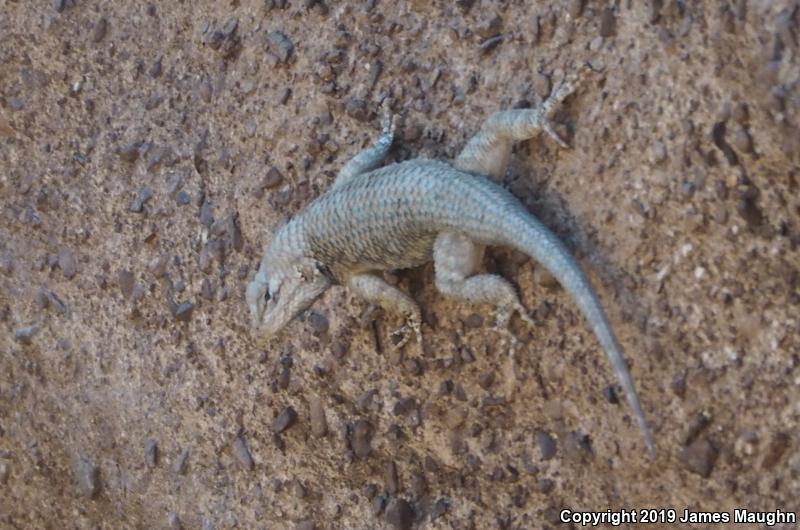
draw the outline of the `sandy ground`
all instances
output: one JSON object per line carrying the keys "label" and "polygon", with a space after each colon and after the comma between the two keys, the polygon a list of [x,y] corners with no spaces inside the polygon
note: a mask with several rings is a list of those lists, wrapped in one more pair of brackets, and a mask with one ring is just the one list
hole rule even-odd
{"label": "sandy ground", "polygon": [[[435,2],[251,0],[203,1],[0,0],[0,528],[5,528],[504,529],[559,527],[560,510],[661,509],[731,512],[735,509],[800,511],[800,340],[797,335],[800,300],[800,91],[800,4],[795,0],[554,2],[466,0]],[[492,110],[537,104],[566,73],[589,63],[596,71],[561,108],[555,120],[574,148],[564,151],[545,136],[520,144],[503,183],[567,242],[589,272],[614,323],[658,441],[658,456],[651,461],[606,359],[573,303],[534,262],[509,250],[492,250],[485,265],[514,281],[537,326],[514,321],[514,331],[525,344],[514,362],[498,344],[490,308],[448,301],[434,290],[431,266],[391,275],[425,307],[427,354],[392,349],[387,334],[400,323],[336,287],[277,340],[261,348],[250,338],[243,291],[275,226],[330,186],[338,167],[379,133],[378,103],[388,95],[401,122],[394,161],[418,156],[451,159]]]}

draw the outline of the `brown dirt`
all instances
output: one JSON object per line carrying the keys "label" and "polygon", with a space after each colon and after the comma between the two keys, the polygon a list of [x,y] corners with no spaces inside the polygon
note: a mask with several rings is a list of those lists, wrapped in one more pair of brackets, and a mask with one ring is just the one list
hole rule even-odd
{"label": "brown dirt", "polygon": [[[709,2],[488,2],[344,2],[264,0],[148,2],[0,0],[0,528],[177,528],[367,529],[412,524],[419,528],[538,528],[557,523],[559,510],[634,508],[800,510],[800,418],[799,261],[800,11],[797,0]],[[399,355],[387,346],[387,333],[398,321],[376,313],[341,288],[333,289],[281,339],[264,350],[249,339],[243,292],[273,227],[328,187],[341,164],[378,133],[377,103],[389,93],[404,123],[395,157],[452,157],[491,111],[538,101],[561,76],[588,61],[597,70],[556,116],[575,148],[563,151],[543,137],[519,145],[505,184],[566,241],[590,272],[623,343],[660,448],[650,462],[624,400],[614,404],[612,371],[573,303],[527,260],[508,251],[494,250],[487,265],[515,281],[539,325],[532,330],[515,321],[515,331],[527,344],[514,364],[497,343],[488,309],[446,301],[434,291],[431,267],[397,274],[399,283],[425,305],[430,356]]]}

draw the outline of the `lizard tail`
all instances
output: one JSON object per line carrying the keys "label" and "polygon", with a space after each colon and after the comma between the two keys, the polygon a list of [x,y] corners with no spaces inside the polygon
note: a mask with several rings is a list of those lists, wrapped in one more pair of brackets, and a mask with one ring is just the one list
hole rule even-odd
{"label": "lizard tail", "polygon": [[508,239],[506,243],[532,257],[545,267],[559,282],[578,304],[606,353],[626,396],[644,438],[650,456],[655,456],[655,443],[643,411],[620,346],[596,293],[581,267],[558,237],[538,220],[527,212],[519,211],[520,215],[508,216],[508,222],[504,228]]}

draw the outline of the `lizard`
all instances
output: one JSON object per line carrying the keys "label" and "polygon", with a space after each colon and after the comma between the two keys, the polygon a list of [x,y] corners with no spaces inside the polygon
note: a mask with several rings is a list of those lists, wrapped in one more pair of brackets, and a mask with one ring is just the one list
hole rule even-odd
{"label": "lizard", "polygon": [[492,180],[504,176],[514,143],[545,133],[564,149],[569,146],[554,129],[551,118],[560,103],[573,92],[582,74],[566,76],[537,107],[493,112],[452,162],[417,158],[381,167],[394,141],[395,123],[386,105],[381,136],[371,145],[358,153],[343,166],[330,188],[276,230],[245,293],[251,319],[251,334],[262,341],[277,334],[335,283],[346,286],[357,295],[384,308],[388,313],[403,314],[406,323],[395,333],[403,335],[394,347],[402,347],[413,334],[422,347],[421,309],[410,296],[375,273],[408,268],[433,261],[436,288],[444,295],[474,303],[494,304],[498,329],[506,329],[514,312],[529,324],[533,323],[512,284],[499,275],[478,272],[486,245],[512,247],[532,257],[553,275],[578,305],[607,355],[623,389],[651,456],[655,456],[655,443],[617,339],[599,299],[585,273],[560,239],[532,214],[512,194]]}

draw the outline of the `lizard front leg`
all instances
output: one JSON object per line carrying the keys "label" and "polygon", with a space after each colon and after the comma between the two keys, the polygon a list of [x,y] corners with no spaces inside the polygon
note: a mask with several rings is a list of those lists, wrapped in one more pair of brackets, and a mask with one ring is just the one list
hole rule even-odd
{"label": "lizard front leg", "polygon": [[464,235],[450,232],[440,233],[434,244],[434,259],[436,288],[443,294],[475,303],[486,303],[495,305],[497,309],[497,321],[498,331],[510,341],[512,353],[516,340],[508,329],[510,319],[514,312],[518,312],[523,320],[531,324],[533,323],[519,299],[515,289],[509,282],[500,276],[492,274],[475,274],[483,255],[483,246],[476,243]]}
{"label": "lizard front leg", "polygon": [[507,168],[514,142],[529,139],[544,131],[562,147],[567,148],[567,144],[554,130],[550,121],[558,105],[570,94],[574,91],[585,70],[581,70],[578,74],[566,79],[552,91],[551,95],[535,108],[510,110],[495,112],[486,120],[477,134],[471,138],[454,162],[454,166],[460,169],[497,178],[502,177]]}
{"label": "lizard front leg", "polygon": [[382,126],[383,130],[381,136],[369,147],[356,154],[340,171],[331,189],[344,185],[354,177],[377,168],[383,161],[387,155],[393,142],[395,130],[395,123],[387,99],[382,104]]}
{"label": "lizard front leg", "polygon": [[419,306],[409,295],[391,285],[381,278],[372,274],[365,273],[351,276],[346,283],[356,293],[367,301],[378,304],[386,311],[392,313],[398,313],[404,315],[407,323],[393,334],[403,333],[403,339],[394,347],[401,348],[409,341],[410,335],[406,332],[409,328],[414,335],[422,352],[421,315]]}

